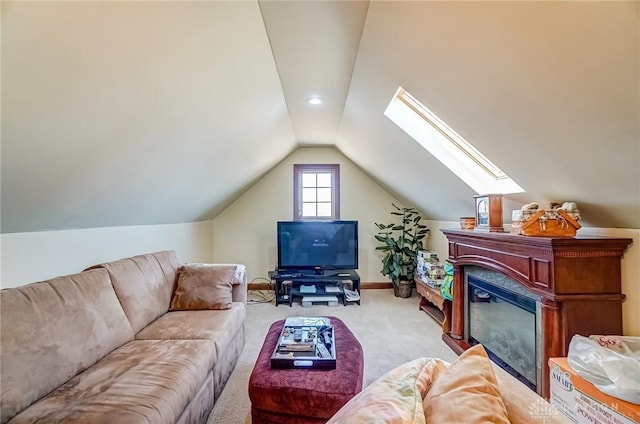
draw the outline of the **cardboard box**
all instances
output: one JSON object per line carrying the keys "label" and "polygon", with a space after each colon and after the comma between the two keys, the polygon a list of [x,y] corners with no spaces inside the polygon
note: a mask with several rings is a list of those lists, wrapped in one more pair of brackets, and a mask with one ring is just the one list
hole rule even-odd
{"label": "cardboard box", "polygon": [[567,358],[549,358],[550,374],[550,402],[576,424],[629,424],[640,423],[640,405],[627,402],[601,392],[592,384],[575,373],[568,363]]}

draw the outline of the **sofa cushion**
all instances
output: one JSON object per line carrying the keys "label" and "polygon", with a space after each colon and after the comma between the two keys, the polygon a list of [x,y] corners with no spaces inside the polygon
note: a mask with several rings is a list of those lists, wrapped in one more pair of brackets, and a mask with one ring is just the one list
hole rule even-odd
{"label": "sofa cushion", "polygon": [[168,311],[176,281],[177,271],[180,265],[174,251],[164,251],[136,256],[94,266],[90,268],[103,268],[108,271],[115,291],[130,322],[133,329],[136,333],[158,317]]}
{"label": "sofa cushion", "polygon": [[80,423],[102,423],[153,424],[175,423],[205,381],[213,365],[213,347],[209,342],[201,340],[136,340],[128,343],[105,357],[100,361],[15,417],[11,424],[39,422],[45,423],[62,422],[69,424]]}
{"label": "sofa cushion", "polygon": [[0,290],[1,329],[0,350],[1,402],[0,406],[3,423],[26,407],[90,366],[107,354],[133,338],[133,331],[117,299],[106,271],[99,269],[14,288]]}
{"label": "sofa cushion", "polygon": [[213,372],[210,371],[201,387],[191,400],[175,424],[183,424],[206,423],[217,398],[214,391],[214,379]]}
{"label": "sofa cushion", "polygon": [[234,302],[231,308],[226,310],[172,311],[159,318],[137,334],[135,339],[150,339],[154,340],[175,339],[202,339],[212,341],[216,348],[216,354],[227,348],[235,335],[241,331],[246,319],[246,308],[244,303]]}
{"label": "sofa cushion", "polygon": [[232,286],[235,279],[236,270],[236,266],[219,266],[203,264],[191,264],[183,266],[179,269],[177,286],[171,302],[170,311],[183,310],[230,309],[232,302]]}
{"label": "sofa cushion", "polygon": [[505,406],[500,393],[492,364],[482,345],[477,345],[468,349],[445,370],[439,374],[424,399],[424,413],[427,424],[461,422],[463,416],[465,422],[475,423],[486,422],[497,424],[502,423],[506,424],[510,423]]}
{"label": "sofa cushion", "polygon": [[420,358],[404,364],[390,371],[372,383],[345,405],[329,420],[327,424],[335,424],[339,423],[350,424],[366,423],[421,424],[425,423],[422,400],[433,383],[434,377],[441,370],[446,369],[447,363],[438,359],[426,358]]}

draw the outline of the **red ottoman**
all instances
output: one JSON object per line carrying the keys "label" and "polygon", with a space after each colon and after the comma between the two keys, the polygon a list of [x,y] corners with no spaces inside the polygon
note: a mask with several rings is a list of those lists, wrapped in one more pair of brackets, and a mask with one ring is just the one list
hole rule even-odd
{"label": "red ottoman", "polygon": [[279,320],[271,325],[249,380],[249,395],[252,405],[252,424],[270,423],[287,424],[309,424],[324,423],[362,389],[364,361],[362,348],[359,342],[342,321],[335,317],[328,317],[333,325],[336,348],[336,370],[290,369],[271,369],[270,359],[283,327],[285,320]]}

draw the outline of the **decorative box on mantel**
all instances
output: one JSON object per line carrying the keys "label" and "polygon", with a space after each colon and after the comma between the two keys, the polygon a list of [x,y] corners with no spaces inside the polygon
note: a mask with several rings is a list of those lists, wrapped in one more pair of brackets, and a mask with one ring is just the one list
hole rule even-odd
{"label": "decorative box on mantel", "polygon": [[447,229],[442,231],[448,239],[448,261],[454,266],[453,299],[451,313],[451,331],[443,335],[443,341],[459,354],[470,346],[468,311],[474,299],[466,294],[474,291],[468,287],[471,276],[478,268],[490,271],[485,274],[499,274],[513,282],[520,292],[530,293],[535,300],[535,321],[539,329],[536,352],[538,367],[538,382],[536,390],[544,397],[549,398],[549,357],[567,357],[569,344],[574,334],[586,336],[593,334],[622,335],[622,306],[625,296],[621,291],[621,258],[633,240],[628,238],[580,237],[576,238],[558,237],[530,237],[508,233],[482,232]]}
{"label": "decorative box on mantel", "polygon": [[582,227],[569,213],[562,209],[556,209],[551,211],[539,210],[530,218],[522,224],[521,228],[522,234],[526,236],[549,237],[575,237],[576,231]]}

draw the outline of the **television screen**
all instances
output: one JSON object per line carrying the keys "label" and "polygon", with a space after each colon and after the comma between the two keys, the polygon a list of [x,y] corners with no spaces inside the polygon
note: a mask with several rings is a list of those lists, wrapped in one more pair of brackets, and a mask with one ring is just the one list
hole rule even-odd
{"label": "television screen", "polygon": [[277,241],[278,269],[298,270],[351,269],[358,269],[358,221],[278,221],[277,226]]}

